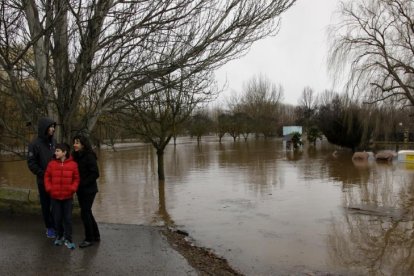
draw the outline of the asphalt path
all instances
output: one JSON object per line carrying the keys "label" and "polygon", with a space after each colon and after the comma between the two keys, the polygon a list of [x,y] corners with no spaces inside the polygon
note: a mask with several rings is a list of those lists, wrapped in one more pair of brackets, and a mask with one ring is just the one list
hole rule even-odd
{"label": "asphalt path", "polygon": [[[0,214],[0,275],[197,275],[196,271],[188,264],[187,260],[171,247],[158,228],[149,226],[116,224],[99,224],[101,235],[101,241],[90,247],[81,249],[77,246],[74,250],[69,249],[64,246],[55,246],[52,239],[46,239],[45,230],[40,216],[18,215],[10,215]],[[83,240],[83,229],[79,218],[74,218],[73,232],[73,240],[77,245]]]}

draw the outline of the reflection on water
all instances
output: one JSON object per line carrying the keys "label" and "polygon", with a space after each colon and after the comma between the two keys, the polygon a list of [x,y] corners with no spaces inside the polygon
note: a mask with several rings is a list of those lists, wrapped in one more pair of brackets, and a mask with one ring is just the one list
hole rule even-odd
{"label": "reflection on water", "polygon": [[[280,140],[253,140],[233,143],[231,139],[219,144],[213,136],[197,145],[196,141],[185,138],[179,139],[176,147],[170,145],[165,152],[166,176],[165,183],[158,183],[156,172],[156,160],[154,151],[150,145],[138,145],[120,148],[115,152],[102,150],[99,154],[101,173],[99,181],[100,190],[94,208],[98,221],[105,222],[141,224],[158,224],[166,221],[175,224],[189,232],[199,245],[209,247],[228,259],[232,265],[248,275],[335,273],[346,275],[414,275],[413,245],[414,241],[413,217],[414,213],[414,169],[398,163],[352,162],[350,152],[332,156],[333,148],[326,144],[296,152],[286,152]],[[24,162],[2,162],[0,166],[1,185],[34,187],[34,179],[27,170]]]}

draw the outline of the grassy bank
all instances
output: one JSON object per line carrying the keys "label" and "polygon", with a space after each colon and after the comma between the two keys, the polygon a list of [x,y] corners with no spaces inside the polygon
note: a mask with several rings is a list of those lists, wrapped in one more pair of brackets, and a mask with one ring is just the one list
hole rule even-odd
{"label": "grassy bank", "polygon": [[[29,189],[9,187],[0,187],[0,212],[4,213],[17,214],[40,214],[41,210],[38,191],[33,189]],[[75,207],[73,212],[75,215],[79,213],[78,203],[75,197],[74,203],[74,207]]]}

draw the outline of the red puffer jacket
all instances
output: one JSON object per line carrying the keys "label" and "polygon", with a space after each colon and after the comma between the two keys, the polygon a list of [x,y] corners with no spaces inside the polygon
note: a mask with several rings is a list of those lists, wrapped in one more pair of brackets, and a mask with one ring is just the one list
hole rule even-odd
{"label": "red puffer jacket", "polygon": [[49,162],[46,170],[44,178],[45,190],[50,194],[51,198],[61,200],[70,199],[77,190],[80,180],[78,168],[77,163],[70,158],[62,161],[55,159]]}

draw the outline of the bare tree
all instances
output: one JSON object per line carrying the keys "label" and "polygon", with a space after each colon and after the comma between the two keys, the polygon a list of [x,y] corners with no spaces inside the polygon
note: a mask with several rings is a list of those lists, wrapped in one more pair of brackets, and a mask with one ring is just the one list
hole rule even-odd
{"label": "bare tree", "polygon": [[253,42],[270,35],[277,33],[279,26],[279,15],[293,5],[296,0],[232,0],[228,1],[216,0],[133,0],[129,1],[115,0],[82,0],[78,1],[56,0],[0,0],[0,67],[7,75],[8,86],[17,100],[22,113],[27,121],[32,121],[34,115],[25,111],[31,110],[31,101],[25,90],[18,81],[18,73],[23,71],[23,75],[36,81],[40,91],[41,106],[34,112],[55,117],[61,125],[64,139],[69,140],[82,97],[89,86],[94,86],[95,98],[84,127],[88,130],[92,130],[100,116],[116,107],[121,107],[117,102],[157,79],[185,68],[188,77],[204,70],[213,70],[230,60],[242,56]]}
{"label": "bare tree", "polygon": [[194,112],[196,113],[192,115],[188,125],[188,130],[192,138],[194,135],[197,139],[197,143],[199,144],[202,136],[207,134],[213,130],[213,122],[208,113],[206,109],[201,109]]}
{"label": "bare tree", "polygon": [[[164,169],[164,150],[175,133],[177,128],[187,121],[196,107],[205,102],[212,99],[218,91],[216,87],[211,73],[204,71],[189,78],[179,79],[186,74],[181,73],[176,75],[172,74],[155,80],[150,84],[148,84],[134,95],[130,95],[124,99],[128,103],[127,108],[120,112],[120,123],[133,134],[138,135],[146,141],[152,144],[156,150],[158,163],[158,176],[160,180],[165,180]],[[163,93],[148,93],[148,91],[160,91]]]}
{"label": "bare tree", "polygon": [[307,109],[311,110],[314,109],[317,104],[316,99],[316,94],[315,96],[314,91],[311,87],[307,86],[302,91],[301,97],[298,101],[299,106],[303,106]]}
{"label": "bare tree", "polygon": [[331,46],[329,62],[331,68],[339,77],[349,70],[347,86],[348,90],[356,94],[365,93],[365,102],[370,103],[388,100],[392,98],[402,105],[414,105],[414,68],[413,64],[414,56],[414,2],[403,0],[358,0],[340,3],[340,21],[331,27],[330,35],[331,41]]}
{"label": "bare tree", "polygon": [[262,133],[266,137],[270,135],[275,134],[278,127],[278,122],[280,102],[283,97],[283,87],[280,85],[278,86],[270,81],[267,77],[260,75],[252,78],[245,84],[243,94],[240,99],[240,104],[234,109],[234,113],[238,113],[242,112],[247,114],[253,121],[256,127],[255,128],[256,133]]}
{"label": "bare tree", "polygon": [[[370,109],[364,109],[366,121],[371,120],[369,126],[371,130],[371,137],[373,140],[373,142],[378,141],[403,141],[404,137],[404,132],[408,132],[411,127],[412,129],[412,118],[408,116],[406,110],[396,107],[396,105],[370,105]],[[412,137],[406,137],[408,138],[412,139]]]}
{"label": "bare tree", "polygon": [[217,134],[219,137],[219,143],[223,142],[222,141],[222,139],[226,133],[228,133],[231,128],[231,115],[228,114],[224,112],[222,112],[218,115],[217,120],[217,126],[216,130]]}
{"label": "bare tree", "polygon": [[280,117],[279,115],[280,120],[280,124],[281,126],[286,125],[294,125],[297,120],[297,115],[295,112],[296,107],[292,105],[288,104],[283,104],[283,102],[280,106],[280,112],[279,110]]}
{"label": "bare tree", "polygon": [[302,92],[301,98],[299,98],[298,102],[298,106],[296,107],[296,111],[298,118],[299,122],[304,125],[306,132],[313,125],[313,121],[317,111],[317,98],[312,88],[308,87],[305,87]]}

